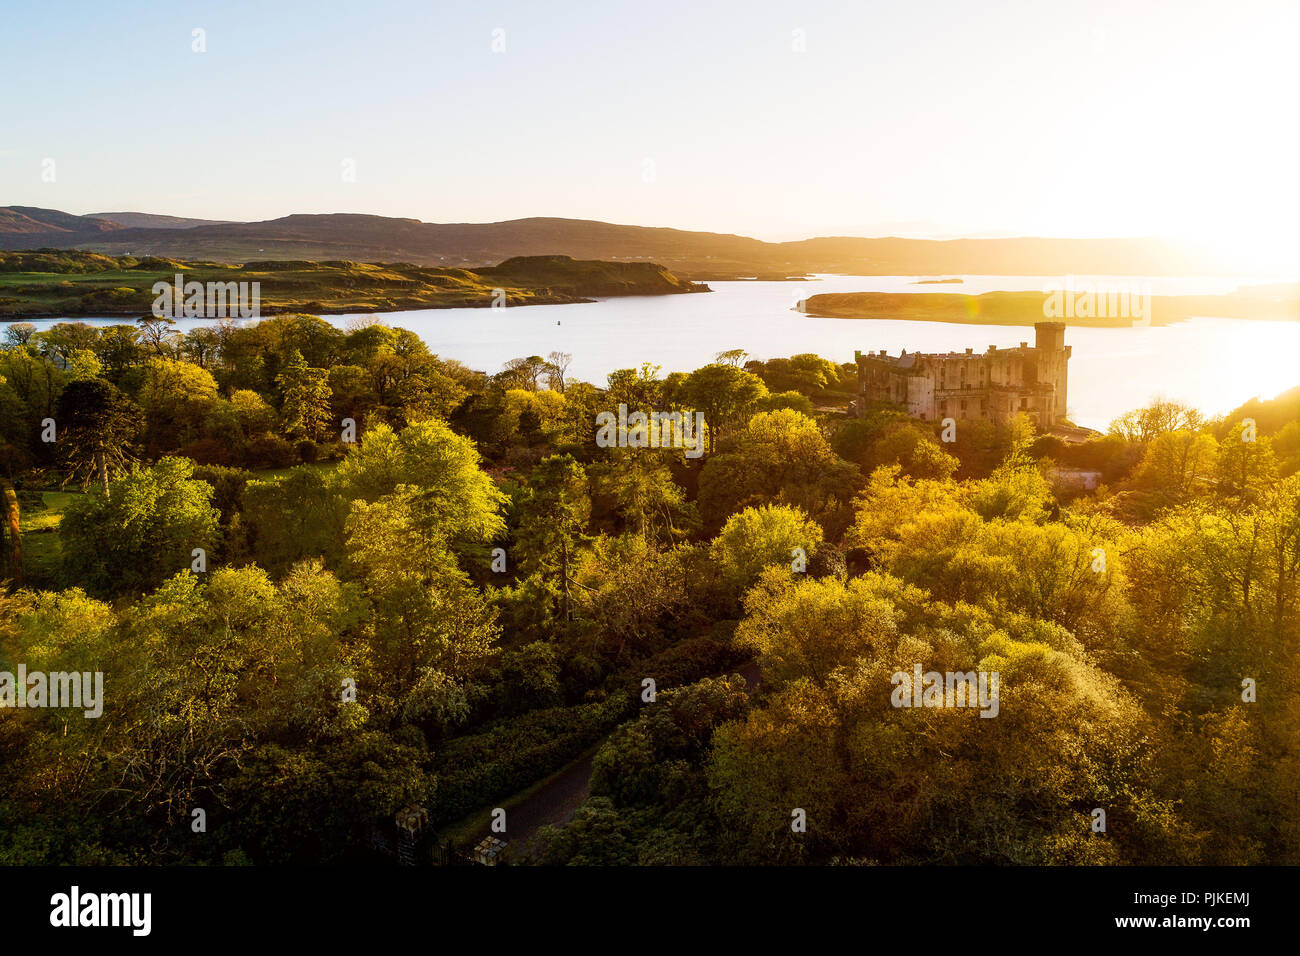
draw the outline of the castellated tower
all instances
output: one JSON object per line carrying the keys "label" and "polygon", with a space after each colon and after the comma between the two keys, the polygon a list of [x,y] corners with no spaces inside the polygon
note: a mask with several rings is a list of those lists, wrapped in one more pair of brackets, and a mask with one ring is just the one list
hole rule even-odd
{"label": "castellated tower", "polygon": [[913,417],[928,421],[981,419],[1003,421],[1023,413],[1038,429],[1050,429],[1067,416],[1067,369],[1071,348],[1065,344],[1065,323],[1045,322],[1035,324],[1035,343],[1021,342],[1018,348],[988,347],[987,352],[977,355],[971,347],[958,352],[930,354],[902,352],[898,357],[884,352],[855,353],[858,375],[858,407],[861,415],[872,402],[900,408]]}
{"label": "castellated tower", "polygon": [[1059,322],[1041,322],[1035,324],[1035,348],[1038,367],[1038,380],[1040,384],[1051,385],[1054,394],[1055,406],[1051,420],[1055,422],[1067,418],[1066,399],[1067,395],[1068,361],[1072,349],[1064,343],[1066,324]]}

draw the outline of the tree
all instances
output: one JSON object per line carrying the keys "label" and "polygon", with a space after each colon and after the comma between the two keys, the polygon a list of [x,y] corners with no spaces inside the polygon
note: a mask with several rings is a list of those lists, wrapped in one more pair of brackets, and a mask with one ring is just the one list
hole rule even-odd
{"label": "tree", "polygon": [[739,367],[743,366],[748,353],[742,349],[731,349],[716,353],[715,358],[715,363],[725,364]]}
{"label": "tree", "polygon": [[412,424],[398,432],[383,423],[370,427],[359,447],[354,447],[339,469],[345,497],[372,502],[396,493],[419,502],[418,514],[431,537],[454,546],[481,545],[498,537],[506,528],[500,513],[507,499],[480,466],[480,457],[472,441],[452,431],[444,421],[432,419]]}
{"label": "tree", "polygon": [[102,379],[94,378],[73,381],[67,385],[59,396],[56,413],[57,437],[69,467],[66,481],[81,475],[85,480],[96,479],[108,497],[110,479],[126,469],[131,459],[130,446],[139,430],[140,409],[122,395],[114,385]]}
{"label": "tree", "polygon": [[42,353],[53,358],[61,368],[65,368],[76,350],[93,350],[99,339],[99,330],[83,322],[60,322],[38,332],[31,339],[38,343]]}
{"label": "tree", "polygon": [[728,516],[745,507],[773,503],[796,505],[819,522],[833,539],[848,522],[847,502],[861,478],[857,468],[839,458],[821,433],[816,421],[789,408],[755,414],[743,430],[737,431],[723,443],[720,451],[706,460],[699,479],[699,508],[708,528],[719,529]]}
{"label": "tree", "polygon": [[733,425],[748,418],[758,400],[767,395],[767,388],[757,376],[733,365],[715,363],[695,370],[683,382],[681,391],[684,401],[694,408],[704,412],[709,435],[709,452],[715,451],[717,438]]}
{"label": "tree", "polygon": [[1133,486],[1140,496],[1139,511],[1146,518],[1163,509],[1182,504],[1201,494],[1208,493],[1219,452],[1218,444],[1210,433],[1179,430],[1159,433],[1145,445],[1145,452],[1133,475]]}
{"label": "tree", "polygon": [[23,583],[23,559],[19,500],[12,484],[7,477],[0,477],[0,534],[3,538],[3,553],[5,573],[9,580],[16,586],[21,587]]}
{"label": "tree", "polygon": [[617,501],[626,523],[637,534],[648,541],[660,540],[671,541],[699,521],[692,504],[686,502],[684,490],[674,481],[667,462],[672,452],[659,449],[614,449],[608,464],[600,474],[599,487]]}
{"label": "tree", "polygon": [[724,579],[738,594],[751,586],[765,568],[775,566],[791,569],[796,566],[801,557],[806,561],[823,541],[822,529],[797,508],[767,505],[757,508],[748,508],[732,516],[709,547],[709,554]]}
{"label": "tree", "polygon": [[208,370],[186,361],[158,356],[147,359],[144,368],[144,379],[139,392],[139,399],[147,414],[148,445],[152,453],[175,448],[200,436],[204,419],[218,398],[216,381]]}
{"label": "tree", "polygon": [[536,390],[539,386],[540,377],[549,373],[549,363],[540,356],[531,356],[526,358],[515,358],[504,363],[504,370],[499,374],[498,378],[505,387],[523,388],[529,390]]}
{"label": "tree", "polygon": [[286,434],[292,437],[303,437],[315,441],[323,439],[330,426],[332,393],[328,381],[328,374],[324,369],[308,367],[302,353],[295,349],[290,354],[289,360],[275,381],[282,394],[281,413]]}
{"label": "tree", "polygon": [[140,355],[140,331],[133,326],[120,324],[101,329],[99,339],[94,348],[101,362],[111,375],[118,375],[139,363]]}
{"label": "tree", "polygon": [[250,438],[269,432],[275,424],[275,412],[257,392],[245,389],[233,391],[229,400],[232,409],[246,438]]}
{"label": "tree", "polygon": [[666,405],[665,380],[660,377],[661,367],[645,361],[640,367],[615,370],[606,376],[607,386],[605,397],[608,409],[612,411],[620,404],[626,405],[630,411],[637,410],[648,412],[662,409]]}
{"label": "tree", "polygon": [[366,626],[366,639],[374,673],[370,681],[382,709],[394,716],[398,707],[410,722],[432,722],[431,730],[459,722],[469,712],[464,688],[493,650],[498,633],[494,612],[481,592],[471,586],[448,547],[447,529],[439,517],[429,514],[429,500],[401,491],[373,502],[355,501],[346,525],[348,556],[362,583],[374,613]]}
{"label": "tree", "polygon": [[755,406],[758,411],[773,411],[785,408],[791,409],[810,418],[814,416],[815,410],[813,403],[809,398],[796,391],[786,391],[788,392],[771,393],[758,401]]}
{"label": "tree", "polygon": [[217,332],[213,329],[208,327],[197,327],[186,333],[181,340],[180,351],[184,356],[202,368],[207,368],[217,355],[219,347],[219,340]]}
{"label": "tree", "polygon": [[1235,426],[1219,445],[1216,473],[1218,490],[1221,495],[1233,497],[1243,500],[1257,501],[1277,479],[1277,464],[1270,439],[1262,436],[1252,438],[1243,423]]}
{"label": "tree", "polygon": [[1109,426],[1110,433],[1118,435],[1131,442],[1146,444],[1162,433],[1184,430],[1194,432],[1199,431],[1203,423],[1203,419],[1197,410],[1179,402],[1158,398],[1145,408],[1130,411],[1115,419]]}
{"label": "tree", "polygon": [[[733,850],[740,860],[856,857],[885,862],[1046,863],[1127,862],[1148,857],[1194,862],[1193,828],[1153,785],[1156,755],[1149,717],[1117,680],[1091,664],[1058,630],[1024,618],[989,619],[964,606],[941,603],[898,580],[874,573],[851,581],[796,579],[770,571],[749,598],[736,638],[758,649],[768,698],[739,721],[724,725],[714,735],[709,777],[723,823],[734,828]],[[982,719],[982,707],[898,706],[896,674],[910,675],[918,665],[923,672],[999,674],[997,719]],[[1105,805],[1111,820],[1124,820],[1129,837],[1120,844],[1091,835],[1087,809]],[[788,838],[791,806],[808,810],[808,832],[794,840]]]}
{"label": "tree", "polygon": [[563,394],[565,389],[567,371],[573,360],[572,354],[558,351],[553,351],[548,354],[547,359],[546,371],[548,386],[551,390]]}
{"label": "tree", "polygon": [[278,578],[304,558],[320,558],[330,567],[338,566],[343,554],[344,525],[349,503],[340,495],[337,476],[312,467],[300,466],[290,469],[288,474],[274,480],[252,481],[244,487],[241,513],[241,526],[246,536],[248,551],[260,566]]}
{"label": "tree", "polygon": [[9,348],[26,346],[36,331],[36,327],[32,323],[20,322],[7,325],[4,334],[5,347]]}
{"label": "tree", "polygon": [[164,357],[170,350],[170,344],[178,333],[174,330],[175,318],[149,316],[140,318],[136,321],[140,340],[148,346],[153,348],[156,355]]}
{"label": "tree", "polygon": [[138,592],[154,586],[181,569],[190,569],[196,547],[211,555],[218,541],[218,513],[211,503],[213,488],[206,482],[192,478],[194,466],[189,460],[169,457],[148,468],[134,466],[127,474],[110,482],[108,489],[95,488],[69,505],[60,526],[65,568],[69,579],[101,594]]}
{"label": "tree", "polygon": [[816,397],[838,381],[838,370],[832,362],[810,353],[803,353],[787,359],[772,359],[765,363],[760,377],[772,391],[794,390],[810,397]]}
{"label": "tree", "polygon": [[887,426],[883,434],[873,442],[865,456],[861,460],[864,473],[869,473],[882,465],[899,464],[905,474],[920,478],[947,478],[955,472],[959,464],[956,458],[946,453],[928,430],[914,422],[906,421]]}
{"label": "tree", "polygon": [[498,424],[498,435],[502,441],[523,440],[528,444],[537,444],[555,430],[565,413],[565,398],[564,393],[549,389],[533,390],[513,388],[504,391],[502,411]]}
{"label": "tree", "polygon": [[545,458],[532,472],[520,506],[520,527],[516,537],[520,550],[520,564],[522,569],[556,579],[561,593],[561,619],[567,623],[571,618],[570,595],[572,581],[571,556],[590,515],[590,500],[588,496],[586,475],[581,465],[569,454]]}

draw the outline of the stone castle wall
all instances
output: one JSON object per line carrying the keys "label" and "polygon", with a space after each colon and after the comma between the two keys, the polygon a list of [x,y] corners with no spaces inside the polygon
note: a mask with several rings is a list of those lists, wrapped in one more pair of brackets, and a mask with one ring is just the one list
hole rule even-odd
{"label": "stone castle wall", "polygon": [[1023,412],[1040,428],[1049,428],[1067,417],[1068,362],[1072,349],[1064,343],[1065,324],[1046,321],[1035,325],[1034,347],[1025,342],[1010,350],[991,346],[980,355],[967,348],[964,353],[910,354],[891,356],[884,352],[857,353],[859,410],[873,402],[896,404],[911,416],[928,421],[974,419],[1001,421]]}

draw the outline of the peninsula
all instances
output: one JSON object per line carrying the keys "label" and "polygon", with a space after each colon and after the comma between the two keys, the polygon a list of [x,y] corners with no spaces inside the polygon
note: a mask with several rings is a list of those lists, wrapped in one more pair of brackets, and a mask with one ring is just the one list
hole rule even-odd
{"label": "peninsula", "polygon": [[0,319],[90,316],[139,316],[149,313],[155,297],[152,287],[159,282],[172,283],[177,275],[201,283],[259,283],[262,315],[305,312],[318,315],[446,308],[487,307],[496,302],[509,306],[587,302],[599,297],[710,292],[707,285],[685,281],[655,263],[579,260],[560,255],[518,257],[475,270],[427,267],[404,263],[364,263],[348,261],[266,260],[234,265],[155,257],[109,256],[85,251],[45,249],[36,251],[0,252]]}

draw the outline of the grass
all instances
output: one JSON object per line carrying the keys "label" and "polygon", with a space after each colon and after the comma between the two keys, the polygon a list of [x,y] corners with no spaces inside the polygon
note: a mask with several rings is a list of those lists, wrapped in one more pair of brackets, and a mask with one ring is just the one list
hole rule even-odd
{"label": "grass", "polygon": [[62,550],[58,531],[63,515],[71,502],[80,496],[81,492],[51,491],[23,491],[20,498],[20,529],[23,552],[24,579],[27,586],[40,589],[61,587]]}

